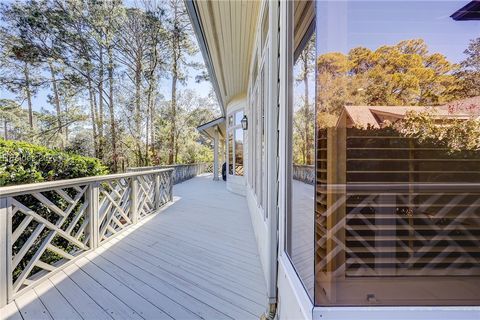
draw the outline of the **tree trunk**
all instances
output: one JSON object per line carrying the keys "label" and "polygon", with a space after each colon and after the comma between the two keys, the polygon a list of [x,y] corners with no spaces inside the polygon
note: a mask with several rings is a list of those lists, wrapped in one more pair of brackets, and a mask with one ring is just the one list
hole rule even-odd
{"label": "tree trunk", "polygon": [[155,151],[155,145],[154,147],[155,139],[154,119],[155,115],[155,94],[154,94],[156,87],[156,83],[157,79],[153,74],[154,70],[149,78],[149,83],[147,95],[147,119],[146,140],[146,144],[145,153],[147,161],[150,157],[152,161],[156,158]]}
{"label": "tree trunk", "polygon": [[116,127],[114,113],[114,90],[113,73],[114,69],[113,56],[113,52],[111,47],[108,47],[108,52],[109,60],[108,67],[109,89],[109,110],[110,116],[111,138],[112,149],[113,171],[117,172],[118,168],[117,164],[118,162],[116,134]]}
{"label": "tree trunk", "polygon": [[90,116],[92,127],[92,132],[94,148],[94,156],[98,158],[99,156],[97,129],[96,116],[95,117],[96,104],[94,100],[95,94],[92,85],[91,76],[90,71],[88,71],[87,78],[87,82],[89,95],[90,109]]}
{"label": "tree trunk", "polygon": [[305,55],[304,64],[304,84],[305,104],[304,108],[305,116],[304,123],[305,121],[305,142],[304,140],[305,146],[305,151],[306,155],[305,164],[310,166],[312,163],[310,148],[310,142],[309,127],[310,117],[309,92],[308,65],[308,55]]}
{"label": "tree trunk", "polygon": [[174,52],[174,59],[172,67],[172,85],[171,108],[171,121],[170,142],[170,146],[168,164],[173,164],[175,155],[175,143],[176,121],[176,96],[178,75],[177,64],[176,54]]}
{"label": "tree trunk", "polygon": [[142,152],[140,143],[141,135],[141,85],[142,67],[142,63],[139,58],[136,62],[135,73],[135,107],[134,114],[135,134],[134,132],[136,146],[137,150],[136,149],[137,164],[142,167]]}
{"label": "tree trunk", "polygon": [[28,111],[28,115],[29,125],[32,130],[33,128],[33,113],[32,100],[31,95],[32,97],[30,86],[30,78],[29,74],[28,63],[25,63],[24,67],[25,87],[27,97]]}
{"label": "tree trunk", "polygon": [[4,140],[8,140],[8,122],[5,118],[4,121]]}
{"label": "tree trunk", "polygon": [[104,85],[103,87],[104,79],[104,69],[103,52],[103,48],[101,44],[99,44],[100,48],[99,57],[99,80],[98,84],[99,98],[98,104],[99,108],[97,120],[98,121],[97,128],[98,126],[99,144],[99,153],[100,153],[99,157],[103,159],[104,139],[104,118],[103,120],[104,112]]}
{"label": "tree trunk", "polygon": [[[62,137],[64,131],[62,127],[62,114],[61,110],[59,94],[56,80],[56,76],[54,68],[52,61],[49,60],[48,63],[51,74],[51,78],[53,91],[54,95],[54,104],[56,109],[57,117],[57,124],[59,129],[58,131]],[[61,138],[61,143],[62,149],[65,145],[63,139],[64,138]]]}

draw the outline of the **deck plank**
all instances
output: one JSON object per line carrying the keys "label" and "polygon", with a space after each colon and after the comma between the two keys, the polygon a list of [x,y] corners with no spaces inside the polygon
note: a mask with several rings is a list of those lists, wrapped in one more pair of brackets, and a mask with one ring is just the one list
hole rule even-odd
{"label": "deck plank", "polygon": [[198,284],[187,281],[179,277],[169,273],[157,267],[143,258],[132,254],[118,247],[112,247],[107,253],[116,255],[126,260],[135,261],[136,264],[159,280],[162,280],[188,293],[199,300],[208,302],[208,304],[217,310],[222,309],[222,312],[235,319],[245,319],[252,318],[253,315],[237,306],[234,301],[230,301],[223,299],[215,294],[198,286]]}
{"label": "deck plank", "polygon": [[150,319],[172,319],[172,318],[156,306],[145,299],[127,286],[116,280],[116,278],[105,272],[87,259],[85,258],[80,258],[75,264],[87,274],[91,276],[96,281],[104,288],[110,292],[117,298],[127,305],[134,311],[143,318]]}
{"label": "deck plank", "polygon": [[11,316],[8,320],[51,319],[109,319],[258,319],[266,309],[266,287],[245,198],[228,192],[223,181],[212,181],[211,176],[192,179],[174,186],[174,202],[156,215],[130,227],[94,251],[90,252],[33,289],[28,290],[0,312]]}
{"label": "deck plank", "polygon": [[158,259],[163,263],[173,266],[178,269],[176,271],[184,273],[187,272],[201,278],[206,278],[213,283],[224,286],[228,288],[233,287],[237,291],[242,293],[245,297],[254,299],[255,302],[262,301],[265,295],[265,291],[261,283],[252,279],[252,277],[242,275],[238,272],[232,272],[226,265],[215,265],[204,259],[195,259],[190,255],[186,256],[174,251],[169,251],[165,242],[161,242],[156,245],[151,245],[153,250],[147,250],[143,247],[136,246],[136,242],[143,243],[139,241],[139,237],[128,241],[127,245],[137,249],[140,252],[145,252]]}
{"label": "deck plank", "polygon": [[124,250],[134,256],[152,265],[154,271],[155,271],[159,274],[171,275],[193,284],[229,302],[235,302],[234,304],[239,307],[254,314],[264,311],[262,305],[254,300],[241,295],[239,292],[235,292],[228,288],[228,286],[219,285],[207,277],[198,276],[190,272],[185,272],[163,260],[155,257],[155,251],[143,251],[139,248],[131,246],[126,242],[120,242],[121,247],[117,245],[116,249]]}
{"label": "deck plank", "polygon": [[41,301],[34,290],[30,289],[17,298],[15,301],[22,317],[25,320],[51,320],[53,319],[50,314]]}
{"label": "deck plank", "polygon": [[101,256],[92,257],[88,256],[87,257],[90,261],[123,283],[149,301],[161,309],[173,318],[176,319],[201,319],[201,317],[197,315],[182,305],[182,301],[178,302],[165,295],[164,292],[157,290],[147,282],[144,282],[107,260]]}
{"label": "deck plank", "polygon": [[81,316],[82,318],[87,319],[111,320],[113,318],[107,313],[74,282],[63,272],[59,272],[48,279],[55,285],[55,287],[69,302]]}
{"label": "deck plank", "polygon": [[139,320],[143,318],[131,308],[116,297],[106,288],[101,285],[82,270],[74,265],[64,268],[65,273],[86,293],[95,301],[114,319],[122,319],[126,320],[131,319]]}
{"label": "deck plank", "polygon": [[106,250],[102,255],[102,257],[122,268],[124,270],[145,282],[149,283],[156,289],[163,292],[176,301],[181,302],[191,310],[200,316],[205,319],[231,319],[231,318],[191,295],[190,292],[182,290],[171,284],[156,277],[146,270],[143,269],[133,262],[124,259]]}
{"label": "deck plank", "polygon": [[23,320],[23,319],[19,311],[15,302],[13,302],[8,304],[4,307],[0,309],[0,319],[5,320]]}
{"label": "deck plank", "polygon": [[82,318],[77,312],[55,287],[52,282],[48,280],[41,283],[33,289],[37,295],[40,299],[53,318],[59,318],[75,320],[81,320]]}

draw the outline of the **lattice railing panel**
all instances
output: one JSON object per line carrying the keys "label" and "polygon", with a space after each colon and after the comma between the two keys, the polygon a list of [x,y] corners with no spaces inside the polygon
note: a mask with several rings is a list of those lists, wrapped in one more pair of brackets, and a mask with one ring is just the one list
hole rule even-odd
{"label": "lattice railing panel", "polygon": [[171,171],[167,171],[159,174],[159,185],[156,187],[158,188],[157,193],[159,203],[157,205],[162,206],[172,200],[172,190],[174,183],[173,177],[173,173]]}
{"label": "lattice railing panel", "polygon": [[89,204],[86,197],[87,185],[82,185],[69,188],[62,188],[11,197],[7,199],[11,207],[12,227],[11,241],[12,245],[12,257],[11,261],[12,279],[13,284],[11,288],[13,294],[27,287],[32,283],[69,261],[79,254],[89,249],[88,219],[87,210]]}
{"label": "lattice railing panel", "polygon": [[96,248],[102,243],[141,219],[158,211],[160,207],[172,200],[173,169],[163,169],[96,177],[92,177],[0,188],[0,270],[8,270],[5,277],[0,278],[0,308],[11,301],[26,289],[39,283],[54,271],[64,266],[86,252]]}
{"label": "lattice railing panel", "polygon": [[137,198],[138,200],[138,208],[137,210],[139,219],[143,218],[155,212],[156,208],[155,199],[155,192],[156,186],[155,179],[154,175],[145,175],[137,178],[138,184]]}
{"label": "lattice railing panel", "polygon": [[131,190],[130,179],[122,178],[122,179],[106,181],[101,183],[99,187],[99,241],[100,243],[122,230],[133,222],[130,215],[131,203]]}
{"label": "lattice railing panel", "polygon": [[354,191],[347,187],[345,193],[339,193],[324,214],[325,219],[317,221],[317,229],[321,230],[317,239],[317,250],[325,248],[322,258],[318,260],[317,268],[335,277],[387,277],[480,276],[480,190],[463,190],[452,188],[447,185],[442,189],[430,189],[426,187],[418,188],[414,185],[403,189],[390,191],[388,186],[380,190],[370,189],[363,191],[357,186]]}

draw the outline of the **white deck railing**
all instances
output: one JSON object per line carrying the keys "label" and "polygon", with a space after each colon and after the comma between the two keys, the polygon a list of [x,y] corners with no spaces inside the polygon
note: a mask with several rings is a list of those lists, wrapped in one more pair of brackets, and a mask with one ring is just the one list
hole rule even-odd
{"label": "white deck railing", "polygon": [[0,188],[0,307],[16,298],[22,291],[35,285],[53,273],[92,250],[121,231],[155,212],[166,203],[172,200],[173,169],[162,169],[57,181],[20,185]]}
{"label": "white deck railing", "polygon": [[173,169],[173,180],[175,184],[188,180],[194,177],[204,173],[213,173],[213,163],[196,163],[192,164],[186,164],[168,165],[160,166],[144,167],[140,167],[128,168],[126,172],[136,172],[140,171],[162,169],[169,168]]}
{"label": "white deck railing", "polygon": [[293,167],[293,179],[303,182],[307,184],[314,185],[315,181],[315,166],[313,165],[300,165],[294,164]]}

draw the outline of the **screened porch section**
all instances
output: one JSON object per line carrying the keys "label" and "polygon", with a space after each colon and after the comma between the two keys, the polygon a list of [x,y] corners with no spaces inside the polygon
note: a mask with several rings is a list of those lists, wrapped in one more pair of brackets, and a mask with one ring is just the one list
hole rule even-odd
{"label": "screened porch section", "polygon": [[266,288],[245,198],[228,192],[223,181],[212,181],[212,174],[202,174],[175,185],[171,169],[162,169],[107,176],[60,181],[13,190],[2,188],[2,245],[2,268],[1,293],[7,304],[0,309],[0,319],[232,319],[258,319],[266,309]]}

